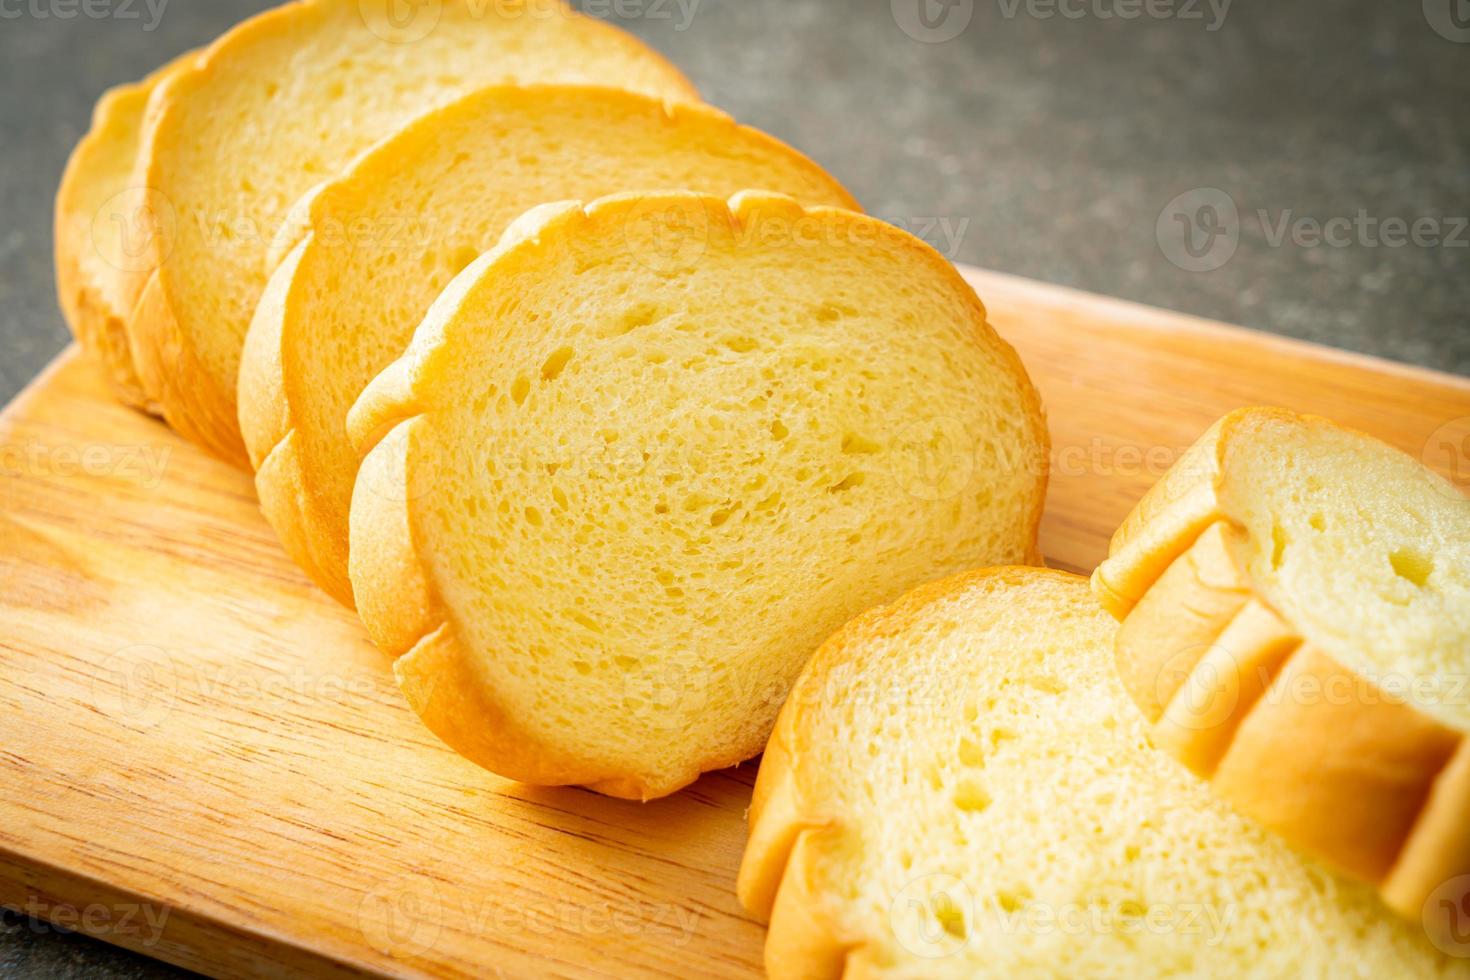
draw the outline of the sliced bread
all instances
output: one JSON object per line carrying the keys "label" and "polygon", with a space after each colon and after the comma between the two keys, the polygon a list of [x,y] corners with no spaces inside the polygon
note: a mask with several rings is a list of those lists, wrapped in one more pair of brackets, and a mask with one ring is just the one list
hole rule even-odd
{"label": "sliced bread", "polygon": [[1420,917],[1430,896],[1455,887],[1458,902],[1470,889],[1470,830],[1470,508],[1470,500],[1418,461],[1367,436],[1322,419],[1260,408],[1237,411],[1218,422],[1143,499],[1113,539],[1110,554],[1092,579],[1099,596],[1122,622],[1117,641],[1118,671],[1161,746],[1176,755],[1239,809],[1339,868],[1380,885],[1387,902],[1407,917]]}
{"label": "sliced bread", "polygon": [[151,94],[164,79],[185,69],[196,54],[189,52],[137,83],[118,86],[103,93],[94,110],[91,126],[68,160],[55,201],[54,222],[55,269],[60,305],[71,332],[84,351],[94,359],[120,399],[135,408],[150,409],[135,367],[126,332],[130,297],[124,278],[150,261],[143,249],[141,215],[151,204],[147,192],[132,183],[145,107]]}
{"label": "sliced bread", "polygon": [[138,300],[127,328],[144,389],[181,433],[223,458],[246,463],[236,408],[237,371],[245,333],[275,256],[291,241],[296,229],[282,226],[294,203],[319,183],[335,176],[360,153],[416,116],[486,85],[540,80],[601,81],[676,99],[697,98],[687,81],[661,57],[629,35],[550,0],[452,0],[409,6],[394,0],[303,0],[257,16],[217,40],[191,68],[165,81],[151,99],[141,145],[139,183],[168,205],[169,221],[157,207],[150,242],[154,262],[130,279]]}
{"label": "sliced bread", "polygon": [[554,200],[588,200],[627,190],[673,188],[727,195],[755,186],[789,194],[806,203],[856,207],[849,195],[819,167],[789,147],[706,106],[670,104],[619,89],[574,86],[490,87],[421,117],[368,153],[311,200],[305,239],[276,271],[257,309],[240,370],[240,419],[263,510],[293,557],[334,597],[351,605],[347,568],[349,511],[358,458],[346,435],[346,414],[367,383],[402,353],[435,296],[471,259],[492,248],[511,221],[533,206]]}
{"label": "sliced bread", "polygon": [[1032,561],[1045,483],[1046,432],[1037,396],[1012,349],[995,335],[974,292],[949,263],[923,242],[868,216],[755,191],[731,198],[673,192],[540,207],[513,224],[501,246],[469,266],[434,304],[406,354],[370,384],[349,415],[349,433],[366,456],[353,494],[349,569],[360,616],[387,653],[410,704],[451,747],[498,774],[538,784],[585,784],[610,795],[651,799],[760,752],[789,684],[820,640],[856,612],[927,579],[979,563]]}
{"label": "sliced bread", "polygon": [[1391,914],[1368,887],[1337,877],[1232,810],[1148,741],[1146,727],[1123,693],[1111,661],[1115,626],[1077,575],[1038,569],[999,567],[932,583],[847,625],[818,650],[792,692],[761,763],[738,890],[745,908],[770,923],[764,959],[772,978],[877,977],[1414,977],[1470,975],[1470,961],[1440,954],[1420,930]]}

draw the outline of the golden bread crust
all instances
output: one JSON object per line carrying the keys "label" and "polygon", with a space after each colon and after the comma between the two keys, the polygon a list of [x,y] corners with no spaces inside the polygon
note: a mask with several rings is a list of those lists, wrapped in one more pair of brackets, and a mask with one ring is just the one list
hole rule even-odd
{"label": "golden bread crust", "polygon": [[[85,352],[98,361],[119,399],[133,408],[153,412],[137,374],[125,327],[130,310],[120,308],[115,297],[120,290],[100,281],[104,276],[120,282],[127,272],[115,266],[119,256],[108,256],[93,237],[114,230],[103,210],[110,205],[131,208],[143,203],[117,197],[125,193],[138,148],[145,107],[153,91],[169,77],[185,69],[196,54],[189,51],[137,83],[118,86],[103,93],[94,110],[90,128],[69,157],[56,197],[54,212],[55,264],[59,301],[70,330]],[[127,220],[128,214],[115,215]]]}
{"label": "golden bread crust", "polygon": [[[319,241],[314,229],[323,224],[339,227],[353,224],[355,199],[372,195],[372,187],[403,179],[422,158],[435,159],[445,129],[460,126],[464,119],[486,120],[486,126],[515,114],[554,116],[556,106],[573,100],[606,113],[643,118],[652,105],[669,124],[669,130],[706,143],[711,157],[736,150],[768,165],[778,161],[799,181],[823,189],[823,197],[856,209],[856,202],[815,163],[771,137],[740,125],[718,110],[700,104],[663,102],[622,89],[550,83],[487,88],[423,115],[356,161],[339,179],[315,189],[311,200],[296,206],[307,210],[305,238],[271,276],[247,335],[238,392],[241,431],[253,466],[264,511],[287,551],[323,589],[346,606],[354,604],[348,573],[348,517],[345,502],[335,499],[340,459],[316,448],[337,436],[313,429],[313,407],[320,399],[330,365],[320,362],[313,332],[313,294],[332,273],[333,249]],[[606,190],[623,189],[609,173]],[[608,148],[607,160],[616,160],[615,148]],[[292,432],[302,436],[284,446]],[[576,195],[552,194],[551,199]]]}
{"label": "golden bread crust", "polygon": [[1117,667],[1125,688],[1151,725],[1154,742],[1186,764],[1240,811],[1273,829],[1296,846],[1359,878],[1377,883],[1386,902],[1403,916],[1418,920],[1432,891],[1470,870],[1470,752],[1465,736],[1350,668],[1309,639],[1267,601],[1245,566],[1248,532],[1220,501],[1227,445],[1241,426],[1266,418],[1314,428],[1332,423],[1276,410],[1246,409],[1223,418],[1140,503],[1113,539],[1110,556],[1093,575],[1094,592],[1121,623],[1116,642]]}
{"label": "golden bread crust", "polygon": [[993,580],[1009,582],[1028,575],[1076,579],[1070,572],[1030,567],[996,567],[962,573],[917,587],[893,603],[872,609],[849,622],[814,654],[780,712],[775,730],[762,758],[748,817],[749,835],[738,878],[737,891],[742,907],[769,926],[764,955],[767,972],[777,980],[844,976],[861,961],[863,937],[843,934],[832,904],[842,899],[825,894],[813,881],[813,871],[821,862],[822,843],[840,836],[844,825],[838,815],[822,809],[820,801],[838,796],[821,788],[833,776],[808,733],[805,715],[833,671],[840,670],[874,638],[903,632],[921,620],[929,606]]}

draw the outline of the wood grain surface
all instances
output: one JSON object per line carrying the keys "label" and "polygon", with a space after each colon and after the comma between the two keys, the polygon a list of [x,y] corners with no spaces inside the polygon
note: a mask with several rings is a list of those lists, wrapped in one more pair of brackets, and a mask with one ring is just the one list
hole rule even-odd
{"label": "wood grain surface", "polygon": [[[113,403],[90,366],[69,350],[0,416],[0,902],[183,966],[221,975],[390,973],[465,976],[738,976],[759,974],[763,930],[740,911],[733,892],[755,764],[711,775],[672,798],[640,806],[579,790],[520,787],[472,767],[439,744],[400,703],[389,668],[350,614],[324,597],[283,557],[257,511],[249,478],[200,454],[156,423]],[[1470,381],[1323,350],[1170,313],[968,269],[999,330],[1019,348],[1047,403],[1054,444],[1053,477],[1042,545],[1053,565],[1088,572],[1132,503],[1214,418],[1242,404],[1274,404],[1328,415],[1395,443],[1470,488]]]}

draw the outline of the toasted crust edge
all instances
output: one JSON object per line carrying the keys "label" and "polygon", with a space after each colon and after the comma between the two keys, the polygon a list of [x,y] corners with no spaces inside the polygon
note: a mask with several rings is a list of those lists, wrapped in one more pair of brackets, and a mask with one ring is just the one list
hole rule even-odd
{"label": "toasted crust edge", "polygon": [[[1221,419],[1139,503],[1113,538],[1109,557],[1092,576],[1093,591],[1121,624],[1116,643],[1117,665],[1126,690],[1151,725],[1156,744],[1186,764],[1239,810],[1336,868],[1378,886],[1385,903],[1407,919],[1431,915],[1425,903],[1443,885],[1470,871],[1470,737],[1451,730],[1313,646],[1260,595],[1239,557],[1245,532],[1219,501],[1226,446],[1244,424],[1263,418],[1316,427],[1334,423],[1277,409],[1242,409]],[[1317,690],[1349,690],[1350,699],[1295,696],[1304,683]]]}
{"label": "toasted crust edge", "polygon": [[72,334],[84,350],[99,363],[117,398],[131,407],[156,414],[158,408],[148,399],[134,364],[125,324],[131,311],[113,308],[97,284],[88,280],[80,257],[93,246],[83,231],[80,201],[84,186],[92,179],[91,169],[100,162],[93,159],[118,128],[131,126],[137,131],[132,149],[135,157],[141,141],[145,109],[152,92],[169,77],[187,67],[197,53],[190,50],[138,82],[116,86],[103,93],[95,107],[89,128],[70,154],[55,197],[53,231],[56,280],[59,303]]}
{"label": "toasted crust edge", "polygon": [[239,425],[248,458],[255,471],[254,480],[261,509],[287,553],[323,591],[348,608],[356,607],[347,567],[347,549],[338,546],[338,538],[324,530],[325,522],[318,517],[306,464],[283,383],[283,326],[289,321],[297,270],[310,248],[313,236],[309,233],[281,262],[268,281],[247,331],[238,384]]}

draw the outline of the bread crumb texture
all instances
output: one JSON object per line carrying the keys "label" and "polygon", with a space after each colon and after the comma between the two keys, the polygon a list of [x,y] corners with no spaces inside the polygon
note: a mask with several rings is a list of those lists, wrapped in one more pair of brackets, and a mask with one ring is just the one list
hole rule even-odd
{"label": "bread crumb texture", "polygon": [[1122,624],[1116,644],[1120,677],[1152,727],[1153,738],[1244,812],[1333,866],[1379,885],[1388,904],[1418,921],[1437,899],[1470,900],[1470,741],[1470,500],[1420,462],[1361,433],[1280,410],[1248,408],[1219,421],[1129,516],[1093,582]]}
{"label": "bread crumb texture", "polygon": [[[481,762],[516,778],[595,783],[621,795],[656,796],[758,753],[795,674],[820,641],[853,615],[922,581],[979,564],[1032,561],[1045,479],[1046,435],[1037,397],[1013,352],[986,324],[982,305],[950,265],[919,240],[854,211],[803,207],[778,195],[747,193],[730,201],[696,194],[633,195],[540,209],[512,227],[500,249],[471,266],[438,300],[404,358],[372,384],[352,412],[351,428],[363,444],[407,417],[412,438],[385,441],[379,452],[406,452],[407,532],[437,599],[492,701],[542,753],[535,771],[505,772],[502,749],[479,747]],[[386,520],[359,527],[359,513],[377,513],[367,464],[353,500],[352,581],[369,626],[394,618],[377,607],[393,587],[372,574]]]}
{"label": "bread crumb texture", "polygon": [[[750,186],[786,193],[809,205],[857,206],[835,180],[795,150],[708,107],[668,102],[618,89],[576,85],[535,85],[486,88],[419,119],[360,159],[312,201],[310,231],[295,262],[278,267],[270,286],[283,294],[280,302],[261,302],[252,332],[241,377],[242,428],[257,468],[291,431],[295,442],[260,477],[277,485],[262,489],[265,511],[289,550],[329,592],[350,603],[347,569],[348,517],[358,458],[344,431],[347,413],[367,383],[403,352],[429,307],[450,280],[497,241],[510,223],[531,207],[550,201],[589,200],[629,189],[677,188],[727,196]],[[263,400],[258,414],[242,409]],[[277,493],[278,486],[301,488],[299,492]]]}
{"label": "bread crumb texture", "polygon": [[758,915],[773,915],[766,962],[773,977],[864,976],[915,977],[1168,976],[1353,977],[1470,975],[1470,961],[1446,957],[1419,930],[1389,913],[1370,889],[1336,877],[1233,811],[1148,740],[1144,724],[1118,682],[1112,663],[1113,623],[1078,576],[1036,569],[992,569],[933,584],[849,624],[815,655],[782,715],[760,776],[741,888],[742,900]]}

